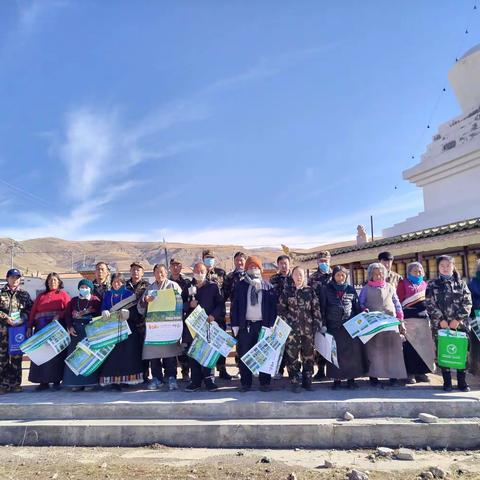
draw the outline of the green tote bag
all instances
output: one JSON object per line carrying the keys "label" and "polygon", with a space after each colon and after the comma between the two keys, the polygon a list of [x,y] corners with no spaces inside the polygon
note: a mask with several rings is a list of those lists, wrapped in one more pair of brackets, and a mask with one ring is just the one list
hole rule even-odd
{"label": "green tote bag", "polygon": [[468,337],[466,333],[448,329],[443,329],[438,331],[437,356],[438,367],[462,370],[466,368],[466,364],[468,349]]}

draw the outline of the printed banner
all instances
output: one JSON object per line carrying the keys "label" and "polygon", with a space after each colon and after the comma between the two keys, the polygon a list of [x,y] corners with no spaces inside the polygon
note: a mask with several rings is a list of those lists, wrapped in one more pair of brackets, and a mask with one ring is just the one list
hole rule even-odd
{"label": "printed banner", "polygon": [[89,343],[88,339],[85,338],[77,344],[74,350],[65,360],[65,362],[75,375],[89,376],[90,375],[97,370],[114,348],[114,345],[99,349],[93,349]]}
{"label": "printed banner", "polygon": [[62,327],[58,320],[54,320],[42,329],[23,342],[20,346],[21,351],[28,355],[31,361],[37,365],[42,365],[53,358],[65,349],[67,348],[71,341],[70,337],[66,330]]}
{"label": "printed banner", "polygon": [[360,339],[363,343],[367,343],[373,336],[382,331],[398,331],[398,326],[401,322],[396,318],[382,312],[363,312],[344,323],[344,327],[348,332],[352,338],[360,337]]}
{"label": "printed banner", "polygon": [[335,339],[331,334],[327,333],[323,333],[317,332],[315,335],[315,348],[325,359],[331,363],[336,367],[339,368],[338,358],[337,353],[337,347]]}
{"label": "printed banner", "polygon": [[186,320],[187,327],[195,333],[194,340],[187,353],[191,357],[198,361],[201,365],[210,368],[215,365],[221,355],[226,358],[238,341],[221,329],[216,322],[208,323],[208,316],[203,308],[198,305]]}
{"label": "printed banner", "polygon": [[280,317],[278,316],[272,328],[262,327],[259,336],[259,341],[246,353],[240,358],[243,362],[252,372],[256,376],[260,373],[266,373],[274,376],[278,372],[286,341],[291,331],[291,327]]}
{"label": "printed banner", "polygon": [[85,326],[86,333],[90,347],[95,350],[115,345],[127,339],[131,332],[127,321],[121,319],[121,311],[111,313],[110,318],[106,319],[100,316],[92,319],[92,321]]}
{"label": "printed banner", "polygon": [[183,331],[183,324],[182,320],[183,314],[183,301],[181,295],[176,293],[174,289],[166,289],[164,290],[158,290],[150,291],[146,294],[155,296],[154,300],[148,304],[146,319],[146,330],[145,345],[162,345],[175,344],[181,339]]}

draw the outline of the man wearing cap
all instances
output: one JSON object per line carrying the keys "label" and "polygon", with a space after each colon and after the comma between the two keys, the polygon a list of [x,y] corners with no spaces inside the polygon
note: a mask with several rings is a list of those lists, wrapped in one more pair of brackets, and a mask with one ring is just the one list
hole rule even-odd
{"label": "man wearing cap", "polygon": [[[216,260],[214,251],[210,249],[205,249],[202,253],[202,260],[207,269],[206,279],[217,284],[223,297],[224,295],[223,287],[226,274],[225,270],[215,266]],[[219,373],[219,378],[226,380],[231,380],[232,376],[226,370],[226,358],[221,355],[217,363],[217,369]],[[226,328],[225,313],[223,317],[217,319],[218,324],[224,331]]]}
{"label": "man wearing cap", "polygon": [[110,280],[110,270],[108,264],[100,260],[95,266],[95,278],[93,281],[93,294],[101,300],[103,300],[103,297],[107,291],[111,289]]}
{"label": "man wearing cap", "polygon": [[378,259],[381,264],[384,265],[388,272],[385,281],[393,286],[396,292],[398,284],[402,278],[402,276],[392,270],[391,270],[393,263],[394,257],[391,252],[386,251],[382,252],[378,255]]}
{"label": "man wearing cap", "polygon": [[[188,292],[188,289],[191,285],[191,281],[187,278],[183,276],[181,272],[183,267],[182,263],[179,259],[175,258],[171,258],[170,263],[170,271],[169,280],[176,282],[180,286],[182,290],[182,295],[184,295],[184,292]],[[182,381],[186,382],[190,381],[189,371],[190,369],[189,364],[189,360],[188,356],[184,353],[178,357],[178,362],[181,368],[182,376]],[[183,316],[185,321],[186,315],[186,311],[184,308]]]}
{"label": "man wearing cap", "polygon": [[[133,262],[130,266],[130,278],[126,283],[126,288],[134,293],[137,301],[138,302],[148,288],[149,284],[148,280],[143,279],[144,272],[144,268],[142,264],[138,262]],[[145,336],[145,321],[143,316],[138,311],[136,302],[135,304],[129,307],[130,317],[129,315],[130,321],[136,325],[140,335]],[[150,363],[149,359],[143,361],[144,367],[144,383],[148,383]],[[141,349],[138,354],[139,356],[143,355]]]}
{"label": "man wearing cap", "polygon": [[[236,285],[232,310],[232,329],[237,340],[237,351],[240,358],[246,353],[257,343],[259,334],[262,326],[269,327],[273,326],[277,315],[277,296],[274,288],[270,283],[262,279],[262,272],[263,268],[261,260],[255,256],[247,257],[245,268],[246,273],[243,279]],[[250,391],[252,384],[252,373],[240,359],[241,392]],[[271,378],[269,374],[259,373],[260,391],[269,391]]]}
{"label": "man wearing cap", "polygon": [[7,273],[6,277],[7,283],[0,291],[0,394],[11,392],[18,392],[22,391],[21,383],[22,379],[22,355],[10,355],[8,342],[9,336],[9,327],[16,326],[26,322],[33,303],[28,292],[20,288],[21,278],[21,272],[17,269],[10,269]]}
{"label": "man wearing cap", "polygon": [[[328,250],[318,252],[317,257],[317,261],[318,269],[308,278],[308,285],[314,289],[318,298],[321,298],[321,291],[330,281],[332,279],[332,275],[330,265],[331,255]],[[313,378],[316,380],[322,380],[326,378],[326,360],[317,352],[315,352],[315,362],[318,368],[317,374]]]}
{"label": "man wearing cap", "polygon": [[182,290],[187,289],[191,285],[191,281],[187,278],[183,276],[181,272],[183,267],[182,263],[179,259],[175,258],[171,258],[169,267],[170,271],[169,279],[175,282],[180,286]]}

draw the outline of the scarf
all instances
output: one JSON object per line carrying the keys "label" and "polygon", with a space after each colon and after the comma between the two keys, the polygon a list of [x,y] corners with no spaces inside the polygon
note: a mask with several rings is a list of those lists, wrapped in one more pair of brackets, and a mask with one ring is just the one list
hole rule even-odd
{"label": "scarf", "polygon": [[341,284],[335,282],[333,283],[332,283],[335,290],[338,291],[345,291],[347,289],[348,285],[346,282]]}
{"label": "scarf", "polygon": [[261,280],[259,279],[252,279],[247,273],[244,277],[244,278],[249,284],[252,288],[251,287],[250,298],[250,304],[253,306],[257,305],[258,301],[258,293],[261,289],[262,287]]}
{"label": "scarf", "polygon": [[386,280],[381,280],[377,281],[369,280],[368,283],[369,286],[376,287],[384,287],[386,282],[384,281]]}

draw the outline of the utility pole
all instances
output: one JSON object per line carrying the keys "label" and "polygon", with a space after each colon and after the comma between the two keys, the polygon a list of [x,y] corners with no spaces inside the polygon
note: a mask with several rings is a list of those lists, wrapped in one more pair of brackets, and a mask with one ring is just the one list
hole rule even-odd
{"label": "utility pole", "polygon": [[165,264],[167,267],[168,269],[168,254],[166,244],[165,238],[163,238],[164,249],[165,257]]}
{"label": "utility pole", "polygon": [[13,240],[10,249],[10,258],[11,268],[15,267],[14,266],[14,243]]}
{"label": "utility pole", "polygon": [[371,240],[373,243],[374,239],[374,230],[373,215],[371,215],[370,218],[371,234]]}
{"label": "utility pole", "polygon": [[73,251],[70,251],[71,261],[71,272],[74,273],[74,266]]}

